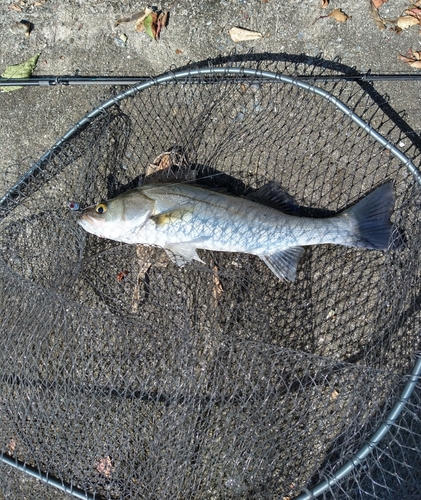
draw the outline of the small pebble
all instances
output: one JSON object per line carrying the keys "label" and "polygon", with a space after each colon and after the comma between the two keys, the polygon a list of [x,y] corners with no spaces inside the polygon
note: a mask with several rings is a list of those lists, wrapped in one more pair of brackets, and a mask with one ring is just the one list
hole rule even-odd
{"label": "small pebble", "polygon": [[128,37],[123,32],[122,34],[115,36],[114,39],[115,44],[119,47],[125,47]]}
{"label": "small pebble", "polygon": [[10,26],[10,28],[11,32],[15,35],[24,35],[29,36],[31,31],[31,25],[32,24],[27,21],[22,21],[14,23]]}

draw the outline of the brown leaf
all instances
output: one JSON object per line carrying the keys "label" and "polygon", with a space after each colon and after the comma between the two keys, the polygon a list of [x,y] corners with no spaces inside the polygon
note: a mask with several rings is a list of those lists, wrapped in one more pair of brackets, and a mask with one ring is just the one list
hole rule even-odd
{"label": "brown leaf", "polygon": [[169,20],[169,11],[164,12],[147,7],[142,11],[138,12],[130,16],[118,19],[115,22],[115,27],[122,23],[126,23],[132,21],[136,21],[135,26],[135,31],[140,32],[144,31],[152,38],[158,40],[162,28],[167,27]]}
{"label": "brown leaf", "polygon": [[169,21],[170,11],[166,11],[168,12],[163,13],[165,12],[160,13],[159,18],[161,25],[162,28],[166,28],[168,24]]}
{"label": "brown leaf", "polygon": [[348,21],[347,20],[351,18],[339,8],[338,9],[334,9],[331,13],[326,16],[334,19],[338,22],[342,22],[341,23]]}
{"label": "brown leaf", "polygon": [[421,69],[421,60],[417,60],[419,61],[416,61],[409,63],[410,66],[414,68]]}
{"label": "brown leaf", "polygon": [[377,9],[387,2],[389,0],[371,0],[372,5]]}
{"label": "brown leaf", "polygon": [[176,49],[175,52],[177,55],[182,54],[182,51],[180,49]]}
{"label": "brown leaf", "polygon": [[185,152],[182,147],[174,146],[171,150],[160,154],[154,160],[147,168],[145,177],[144,184],[148,184],[156,182],[174,182],[178,180],[186,181],[189,180],[195,180],[196,174],[196,170],[191,169]]}
{"label": "brown leaf", "polygon": [[400,55],[399,54],[398,59],[406,63],[410,63],[413,62],[413,59],[402,55]]}
{"label": "brown leaf", "polygon": [[335,389],[334,389],[331,394],[330,397],[331,400],[333,401],[337,399],[339,397],[340,393]]}
{"label": "brown leaf", "polygon": [[16,448],[17,443],[15,439],[13,438],[11,438],[8,443],[7,446],[7,450],[8,454],[13,454]]}
{"label": "brown leaf", "polygon": [[421,8],[414,7],[414,8],[409,9],[404,11],[404,14],[415,17],[416,18],[420,21],[421,21]]}
{"label": "brown leaf", "polygon": [[229,33],[231,38],[235,43],[245,41],[249,41],[259,39],[263,37],[261,33],[237,27],[236,27],[229,29]]}
{"label": "brown leaf", "polygon": [[409,49],[406,55],[405,56],[401,55],[398,56],[398,60],[399,59],[406,63],[410,66],[414,68],[420,69],[421,67],[421,51],[414,51],[413,49]]}
{"label": "brown leaf", "polygon": [[160,16],[158,16],[156,24],[156,28],[155,39],[158,40],[161,32],[162,26],[161,20]]}
{"label": "brown leaf", "polygon": [[[144,26],[143,24],[146,18],[153,12],[150,8],[146,7],[143,12],[138,13],[136,19],[135,27],[136,31],[140,32],[144,30]],[[132,20],[133,16],[131,16],[130,20]]]}
{"label": "brown leaf", "polygon": [[321,0],[321,8],[323,8],[323,9],[328,7],[329,3],[329,0]]}
{"label": "brown leaf", "polygon": [[22,12],[22,8],[17,4],[12,4],[8,5],[8,7],[10,10],[13,10],[17,12]]}
{"label": "brown leaf", "polygon": [[215,308],[218,304],[218,303],[223,291],[223,287],[219,278],[218,269],[216,263],[213,267],[213,287],[212,294],[214,301]]}
{"label": "brown leaf", "polygon": [[378,29],[383,30],[387,27],[384,21],[379,14],[377,8],[373,2],[373,0],[370,4],[370,12],[373,19],[378,28]]}
{"label": "brown leaf", "polygon": [[404,30],[412,26],[419,25],[420,21],[415,17],[411,16],[402,16],[398,18],[396,22],[396,26],[402,30]]}
{"label": "brown leaf", "polygon": [[124,280],[125,278],[129,273],[128,269],[118,273],[116,278],[118,282],[120,282]]}
{"label": "brown leaf", "polygon": [[112,466],[112,462],[110,457],[106,455],[106,457],[101,458],[99,462],[96,464],[96,468],[99,473],[103,475],[107,478],[111,478]]}
{"label": "brown leaf", "polygon": [[115,22],[115,26],[117,26],[120,24],[130,22],[136,20],[142,19],[143,20],[148,14],[145,13],[146,10],[150,11],[151,10],[147,8],[142,11],[135,13],[130,16],[118,19]]}

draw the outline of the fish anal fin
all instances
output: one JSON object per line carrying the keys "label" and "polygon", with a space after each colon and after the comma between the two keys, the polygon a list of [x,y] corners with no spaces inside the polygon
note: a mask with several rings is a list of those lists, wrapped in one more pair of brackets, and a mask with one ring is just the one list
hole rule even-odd
{"label": "fish anal fin", "polygon": [[290,248],[266,255],[261,255],[260,257],[276,276],[281,279],[285,279],[292,282],[295,280],[298,263],[304,251],[303,247],[290,247]]}
{"label": "fish anal fin", "polygon": [[300,210],[292,196],[288,194],[284,188],[279,183],[272,181],[247,196],[247,199],[281,211],[286,214],[297,215]]}
{"label": "fish anal fin", "polygon": [[203,263],[203,260],[201,260],[196,251],[196,247],[190,243],[181,243],[179,244],[174,244],[165,248],[165,250],[172,262],[181,267],[182,267],[187,263],[195,260]]}

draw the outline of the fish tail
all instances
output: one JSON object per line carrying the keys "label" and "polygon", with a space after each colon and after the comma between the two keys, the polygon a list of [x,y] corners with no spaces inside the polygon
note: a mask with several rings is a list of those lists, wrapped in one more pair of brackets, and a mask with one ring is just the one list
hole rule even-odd
{"label": "fish tail", "polygon": [[339,216],[346,217],[353,221],[353,229],[349,244],[351,246],[373,249],[385,250],[389,248],[393,249],[399,247],[402,242],[400,237],[397,231],[393,231],[393,226],[389,220],[393,211],[395,199],[392,181],[381,186],[364,198],[354,206],[340,213]]}

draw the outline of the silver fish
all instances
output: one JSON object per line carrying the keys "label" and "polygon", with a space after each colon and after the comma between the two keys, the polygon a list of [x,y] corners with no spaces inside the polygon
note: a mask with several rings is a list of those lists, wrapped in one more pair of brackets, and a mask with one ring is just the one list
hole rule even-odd
{"label": "silver fish", "polygon": [[156,245],[164,248],[172,260],[180,266],[194,259],[200,261],[196,249],[230,252],[239,252],[257,255],[264,261],[277,277],[294,281],[299,260],[303,253],[303,246],[329,243],[371,249],[387,250],[393,227],[389,221],[394,205],[394,195],[392,183],[382,185],[355,205],[331,217],[319,218],[300,217],[289,214],[290,202],[282,188],[274,181],[246,197],[235,197],[221,192],[187,184],[152,184],[134,189],[109,200],[83,210],[77,222],[88,232],[101,237],[132,244]]}

